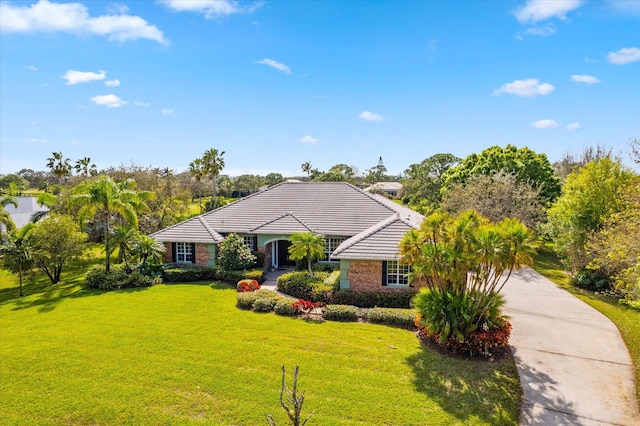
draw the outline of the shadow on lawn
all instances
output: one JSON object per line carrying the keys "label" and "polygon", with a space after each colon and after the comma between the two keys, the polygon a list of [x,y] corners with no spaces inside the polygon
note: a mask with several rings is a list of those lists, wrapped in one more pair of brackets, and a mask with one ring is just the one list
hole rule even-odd
{"label": "shadow on lawn", "polygon": [[494,362],[459,359],[440,354],[423,345],[421,351],[407,358],[408,365],[412,367],[415,375],[414,384],[417,390],[439,405],[443,410],[456,417],[463,423],[473,422],[478,420],[493,425],[511,425],[518,424],[520,409],[521,391],[518,385],[518,374],[510,355],[500,361]]}

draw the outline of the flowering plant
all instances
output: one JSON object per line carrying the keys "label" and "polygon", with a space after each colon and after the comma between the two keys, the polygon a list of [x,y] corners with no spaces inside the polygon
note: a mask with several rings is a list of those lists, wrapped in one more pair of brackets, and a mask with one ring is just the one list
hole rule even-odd
{"label": "flowering plant", "polygon": [[255,280],[246,279],[238,282],[237,287],[237,291],[240,292],[252,292],[260,289],[261,287],[257,281]]}

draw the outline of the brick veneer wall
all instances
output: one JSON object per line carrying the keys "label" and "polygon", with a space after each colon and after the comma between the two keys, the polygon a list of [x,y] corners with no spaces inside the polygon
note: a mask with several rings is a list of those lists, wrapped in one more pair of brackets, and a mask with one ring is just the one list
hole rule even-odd
{"label": "brick veneer wall", "polygon": [[[405,289],[391,288],[382,285],[382,261],[366,260],[351,260],[349,268],[347,272],[347,278],[350,283],[350,289],[354,291],[405,291]],[[426,284],[423,280],[413,283],[412,289],[418,289]]]}
{"label": "brick veneer wall", "polygon": [[171,263],[173,258],[173,255],[172,250],[173,246],[172,243],[168,242],[165,242],[164,244],[166,250],[164,254],[164,262],[167,263]]}
{"label": "brick veneer wall", "polygon": [[[210,259],[210,255],[207,244],[199,243],[195,243],[195,259],[196,261],[194,265],[201,266],[207,266]],[[173,260],[173,254],[172,252],[173,244],[169,242],[164,242],[166,250],[164,256],[164,263],[171,263]]]}

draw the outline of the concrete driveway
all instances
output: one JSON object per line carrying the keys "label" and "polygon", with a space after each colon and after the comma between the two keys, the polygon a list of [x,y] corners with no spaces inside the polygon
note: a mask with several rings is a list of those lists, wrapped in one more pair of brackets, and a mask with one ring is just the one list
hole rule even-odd
{"label": "concrete driveway", "polygon": [[627,349],[616,327],[603,315],[528,267],[514,275],[502,291],[507,300],[505,311],[510,316],[513,327],[510,341],[523,388],[523,405],[520,421],[521,425],[640,425],[640,415],[636,399],[635,380],[632,362]]}

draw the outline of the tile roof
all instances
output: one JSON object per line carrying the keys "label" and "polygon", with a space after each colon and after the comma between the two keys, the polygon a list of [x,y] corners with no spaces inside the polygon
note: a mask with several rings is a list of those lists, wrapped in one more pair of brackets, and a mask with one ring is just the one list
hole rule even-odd
{"label": "tile roof", "polygon": [[36,197],[22,196],[13,196],[19,206],[17,208],[11,204],[6,205],[4,209],[10,216],[17,228],[20,228],[31,221],[31,217],[35,212],[48,211],[49,207],[38,205]]}
{"label": "tile roof", "polygon": [[328,236],[337,236],[350,237],[358,234],[393,216],[397,215],[412,224],[419,224],[423,218],[420,214],[383,197],[368,193],[354,186],[344,182],[302,182],[286,181],[194,218],[157,232],[151,235],[160,241],[171,242],[218,242],[223,238],[219,235],[233,232],[247,234],[290,234],[294,232],[313,232]]}
{"label": "tile roof", "polygon": [[417,229],[419,226],[396,214],[367,229],[343,242],[332,254],[332,259],[350,259],[373,260],[395,260],[399,259],[399,252],[398,245],[403,236],[411,229]]}

